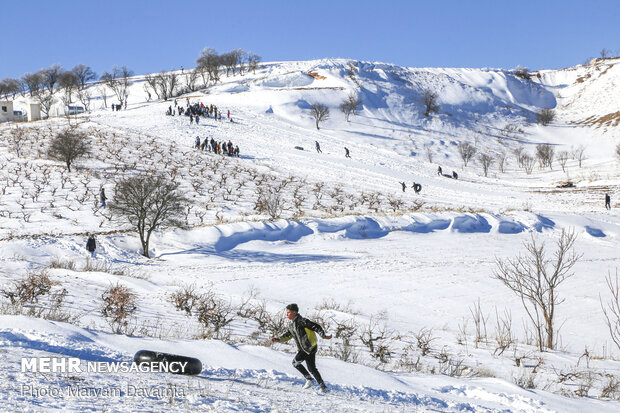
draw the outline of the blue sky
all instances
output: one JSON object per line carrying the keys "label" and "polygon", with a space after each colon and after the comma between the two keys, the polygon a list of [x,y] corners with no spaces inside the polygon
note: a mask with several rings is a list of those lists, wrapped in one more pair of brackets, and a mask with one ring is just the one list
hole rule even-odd
{"label": "blue sky", "polygon": [[264,61],[305,60],[326,57],[337,57],[386,62],[415,67],[486,67],[513,68],[520,65],[535,69],[568,67],[582,63],[589,57],[597,57],[603,47],[620,53],[620,0],[563,1],[473,0],[382,1],[262,0],[203,1],[118,0],[47,1],[33,0],[26,2],[0,0],[0,29],[0,78],[15,77],[58,63],[68,68],[80,63],[90,65],[99,74],[115,65],[125,65],[139,74],[192,66],[203,47],[209,46],[221,52],[239,48],[261,55]]}

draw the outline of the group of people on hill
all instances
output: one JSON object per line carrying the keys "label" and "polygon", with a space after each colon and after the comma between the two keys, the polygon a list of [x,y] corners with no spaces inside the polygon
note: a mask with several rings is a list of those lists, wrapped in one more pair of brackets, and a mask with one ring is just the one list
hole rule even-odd
{"label": "group of people on hill", "polygon": [[[322,151],[320,145],[318,141],[315,141],[315,146],[317,153],[322,153]],[[351,158],[350,154],[350,150],[346,147],[344,147],[345,153],[345,157],[347,158]]]}
{"label": "group of people on hill", "polygon": [[205,137],[202,143],[199,136],[196,136],[194,147],[196,149],[215,153],[224,155],[233,156],[239,157],[239,149],[238,145],[234,145],[230,140],[228,142],[222,141],[223,142],[216,141],[212,138]]}
{"label": "group of people on hill", "polygon": [[[213,104],[206,106],[201,102],[190,104],[189,98],[187,98],[187,103],[185,107],[178,105],[176,98],[174,101],[174,109],[171,104],[166,112],[166,115],[171,116],[175,116],[175,112],[179,116],[189,116],[190,124],[195,122],[199,125],[200,117],[205,117],[220,121],[222,120],[222,112]],[[227,112],[227,118],[230,122],[234,122],[230,115],[230,109]]]}

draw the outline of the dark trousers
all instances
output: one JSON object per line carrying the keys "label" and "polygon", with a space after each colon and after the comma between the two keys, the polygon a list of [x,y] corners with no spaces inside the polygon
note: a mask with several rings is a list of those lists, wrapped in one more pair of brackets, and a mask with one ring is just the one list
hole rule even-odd
{"label": "dark trousers", "polygon": [[[315,347],[309,355],[303,351],[299,351],[296,355],[292,362],[294,367],[307,379],[311,378],[309,374],[308,370],[316,380],[318,384],[324,383],[320,374],[316,368],[315,361],[317,347]],[[305,360],[308,367],[307,371],[303,364],[302,364]]]}

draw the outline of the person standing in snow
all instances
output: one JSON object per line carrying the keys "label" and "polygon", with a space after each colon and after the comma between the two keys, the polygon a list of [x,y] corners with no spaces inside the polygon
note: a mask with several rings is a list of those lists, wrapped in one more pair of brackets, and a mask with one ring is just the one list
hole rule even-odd
{"label": "person standing in snow", "polygon": [[610,210],[611,208],[611,199],[609,193],[606,193],[605,196],[605,205],[606,209]]}
{"label": "person standing in snow", "polygon": [[195,144],[195,148],[199,148],[200,146],[200,137],[198,136],[196,136]]}
{"label": "person standing in snow", "polygon": [[[315,332],[319,334],[323,339],[331,339],[332,335],[326,335],[324,329],[319,325],[301,316],[297,304],[289,304],[286,308],[286,316],[291,321],[288,326],[288,331],[283,335],[278,338],[274,337],[271,339],[272,343],[279,342],[285,342],[293,338],[298,348],[298,352],[294,358],[292,364],[305,378],[306,382],[303,387],[305,389],[310,388],[313,384],[312,375],[319,385],[322,392],[326,392],[327,388],[321,376],[316,367],[315,359],[318,348],[317,340]],[[305,360],[308,370],[302,365]]]}
{"label": "person standing in snow", "polygon": [[402,186],[402,191],[405,192],[406,188],[406,184],[403,180],[403,182],[400,182]]}
{"label": "person standing in snow", "polygon": [[456,171],[452,171],[453,180],[454,179],[458,179],[458,173],[457,175]]}
{"label": "person standing in snow", "polygon": [[345,151],[345,157],[347,158],[351,158],[349,149],[346,147],[344,147]]}
{"label": "person standing in snow", "polygon": [[106,201],[107,199],[104,188],[102,187],[100,191],[100,199],[101,207],[105,207],[106,205]]}
{"label": "person standing in snow", "polygon": [[196,123],[198,126],[199,122],[199,117],[197,114],[196,119]]}
{"label": "person standing in snow", "polygon": [[227,112],[227,116],[230,120],[230,110],[228,110]]}
{"label": "person standing in snow", "polygon": [[91,254],[92,257],[95,258],[96,243],[95,238],[93,234],[89,234],[89,237],[87,241],[86,248]]}
{"label": "person standing in snow", "polygon": [[441,176],[443,173],[442,174],[442,170],[441,166],[438,166],[437,174]]}
{"label": "person standing in snow", "polygon": [[315,145],[317,153],[322,153],[319,142],[317,141],[315,141]]}

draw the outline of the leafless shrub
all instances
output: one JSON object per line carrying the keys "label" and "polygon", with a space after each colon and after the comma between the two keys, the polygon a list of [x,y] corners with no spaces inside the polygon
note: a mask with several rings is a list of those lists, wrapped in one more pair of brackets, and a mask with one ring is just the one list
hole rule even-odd
{"label": "leafless shrub", "polygon": [[433,334],[432,329],[422,328],[418,332],[414,334],[417,344],[416,344],[421,353],[422,356],[426,356],[430,351],[432,342],[437,339]]}
{"label": "leafless shrub", "polygon": [[483,342],[487,343],[487,323],[489,315],[485,317],[481,308],[480,299],[478,297],[478,301],[474,303],[473,307],[469,308],[474,324],[475,328],[474,347],[477,348],[479,343]]}
{"label": "leafless shrub", "polygon": [[444,350],[440,355],[440,364],[439,373],[445,375],[452,377],[460,377],[464,375],[469,368],[469,367],[464,364],[464,359],[460,358],[453,358]]}
{"label": "leafless shrub", "polygon": [[513,382],[518,386],[524,389],[534,389],[536,386],[535,382],[536,378],[536,374],[532,372],[528,372],[525,368],[518,377],[513,377]]}
{"label": "leafless shrub", "polygon": [[385,323],[380,324],[380,317],[371,316],[368,324],[363,329],[359,335],[361,342],[369,349],[371,356],[377,359],[382,363],[386,363],[392,358],[392,351],[389,346],[388,340],[392,337],[393,333],[387,327]]}
{"label": "leafless shrub", "polygon": [[410,344],[404,348],[400,358],[397,363],[398,368],[402,369],[408,372],[420,372],[423,367],[420,361],[421,358],[419,354],[414,354],[415,350],[414,345]]}
{"label": "leafless shrub", "polygon": [[46,270],[32,272],[20,280],[15,281],[11,287],[0,290],[0,294],[9,299],[12,305],[32,304],[38,302],[39,298],[49,293],[53,286],[58,284],[56,282],[51,280]]}
{"label": "leafless shrub", "polygon": [[556,307],[564,301],[559,298],[557,289],[564,281],[572,276],[571,269],[580,258],[581,254],[576,254],[573,248],[576,237],[575,232],[562,230],[553,259],[548,259],[544,243],[539,245],[533,235],[530,240],[524,243],[526,254],[512,259],[502,260],[496,259],[496,269],[493,277],[500,281],[519,297],[525,310],[537,333],[539,350],[543,352],[543,346],[553,350],[555,343],[555,323]]}
{"label": "leafless shrub", "polygon": [[425,109],[424,116],[427,117],[434,113],[439,112],[440,106],[438,103],[438,94],[435,92],[427,89],[422,91],[420,99]]}
{"label": "leafless shrub", "polygon": [[524,169],[527,172],[525,173],[529,175],[532,173],[534,165],[535,165],[535,159],[531,156],[527,154],[523,154],[521,157],[521,164]]}
{"label": "leafless shrub", "polygon": [[200,299],[196,306],[196,311],[198,322],[203,326],[204,330],[201,337],[211,339],[211,338],[220,339],[225,338],[227,334],[222,330],[235,319],[234,310],[231,305],[212,292],[201,295]]}
{"label": "leafless shrub", "polygon": [[585,146],[581,145],[580,144],[577,148],[573,149],[572,154],[573,158],[577,160],[580,168],[582,167],[582,161],[586,159],[585,152]]}
{"label": "leafless shrub", "polygon": [[501,355],[507,349],[514,343],[514,337],[512,331],[512,318],[511,314],[509,310],[505,310],[503,316],[499,316],[497,309],[495,309],[496,315],[496,327],[495,338],[497,346],[493,354]]}
{"label": "leafless shrub", "polygon": [[505,171],[505,167],[507,160],[507,153],[503,151],[500,151],[497,155],[497,160],[499,169],[501,173],[504,173]]}
{"label": "leafless shrub", "polygon": [[[81,269],[81,271],[86,272],[95,272],[114,273],[114,272],[111,266],[108,262],[100,260],[93,260],[88,257],[84,265]],[[116,271],[116,275],[124,275],[123,271],[120,274]]]}
{"label": "leafless shrub", "polygon": [[71,260],[64,260],[57,257],[55,257],[50,263],[47,267],[54,269],[69,269],[67,270],[75,271],[77,266],[75,261]]}
{"label": "leafless shrub", "polygon": [[610,374],[605,375],[607,381],[603,385],[600,396],[602,398],[607,398],[615,400],[620,400],[620,379],[617,375]]}
{"label": "leafless shrub", "polygon": [[555,112],[553,109],[545,108],[540,110],[540,111],[536,113],[536,119],[537,123],[546,126],[552,122],[555,118]]}
{"label": "leafless shrub", "polygon": [[433,163],[433,154],[434,156],[431,145],[424,145],[425,152],[427,157],[427,160],[430,162],[428,163]]}
{"label": "leafless shrub", "polygon": [[554,157],[554,149],[551,145],[547,144],[540,144],[536,146],[536,156],[539,162],[541,168],[547,166],[552,170],[552,164]]}
{"label": "leafless shrub", "polygon": [[196,286],[193,284],[189,285],[185,285],[181,287],[171,294],[170,298],[176,309],[180,311],[184,311],[187,316],[191,316],[193,311],[197,306],[201,298],[200,294],[196,292]]}
{"label": "leafless shrub", "polygon": [[530,79],[529,68],[525,67],[518,66],[515,70],[514,73],[515,76],[521,78],[526,79]]}
{"label": "leafless shrub", "polygon": [[16,153],[17,157],[21,157],[23,150],[29,143],[26,138],[26,133],[24,128],[20,127],[16,127],[11,129],[7,133],[2,136],[6,138],[6,140],[9,148]]}
{"label": "leafless shrub", "polygon": [[494,160],[492,156],[487,154],[481,154],[479,157],[480,162],[483,169],[484,175],[486,178],[488,175],[488,171],[490,167],[494,162]]}
{"label": "leafless shrub", "polygon": [[557,156],[558,163],[559,163],[561,167],[563,172],[566,172],[566,164],[569,158],[569,153],[566,151],[560,151]]}
{"label": "leafless shrub", "polygon": [[620,350],[620,286],[618,280],[618,273],[616,269],[615,279],[612,279],[611,272],[607,275],[606,280],[607,286],[611,297],[604,303],[600,295],[599,294],[599,299],[601,306],[610,335],[613,341]]}
{"label": "leafless shrub", "polygon": [[461,158],[465,167],[466,167],[468,163],[473,157],[477,152],[477,151],[476,147],[468,142],[463,142],[458,145],[458,151]]}
{"label": "leafless shrub", "polygon": [[280,191],[272,187],[258,187],[258,197],[254,208],[260,213],[267,213],[272,219],[276,219],[280,218],[284,210],[284,201]]}
{"label": "leafless shrub", "polygon": [[136,295],[127,287],[117,282],[115,285],[111,285],[102,293],[101,298],[102,302],[101,309],[101,313],[108,323],[114,333],[121,334],[130,334],[129,324],[131,317],[137,308],[136,305]]}
{"label": "leafless shrub", "polygon": [[[359,358],[359,354],[352,342],[353,338],[357,333],[360,327],[353,317],[345,321],[338,321],[334,320],[335,326],[333,329],[335,338],[340,340],[336,341],[336,345],[331,348],[331,355],[343,361],[355,363]],[[383,356],[377,356],[380,360],[387,357],[384,353]],[[385,349],[381,351],[385,353]]]}

